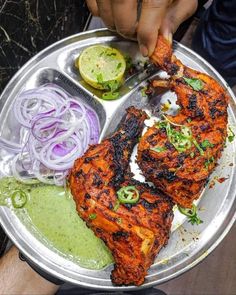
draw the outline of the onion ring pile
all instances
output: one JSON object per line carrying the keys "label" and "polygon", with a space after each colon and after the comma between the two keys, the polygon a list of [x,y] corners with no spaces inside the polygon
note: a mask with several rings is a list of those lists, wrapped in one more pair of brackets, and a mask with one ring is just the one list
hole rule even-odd
{"label": "onion ring pile", "polygon": [[93,109],[76,98],[71,96],[61,88],[53,84],[46,84],[37,88],[25,91],[16,98],[13,108],[15,117],[22,127],[26,132],[26,139],[19,152],[19,143],[16,156],[12,162],[12,170],[14,177],[24,182],[29,179],[21,176],[19,172],[23,168],[28,171],[32,171],[33,175],[41,182],[59,185],[63,185],[68,171],[73,165],[75,159],[83,155],[89,145],[97,143],[99,139],[100,127],[98,116]]}

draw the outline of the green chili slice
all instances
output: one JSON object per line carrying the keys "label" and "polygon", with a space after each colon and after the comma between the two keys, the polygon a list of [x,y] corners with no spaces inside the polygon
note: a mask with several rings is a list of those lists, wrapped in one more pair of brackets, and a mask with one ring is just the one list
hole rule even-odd
{"label": "green chili slice", "polygon": [[89,217],[91,220],[96,219],[97,215],[96,213],[93,213],[89,215]]}
{"label": "green chili slice", "polygon": [[126,187],[121,187],[117,192],[119,202],[122,204],[134,204],[138,202],[139,198],[139,192],[136,188],[135,186],[124,186]]}
{"label": "green chili slice", "polygon": [[109,91],[111,92],[106,92],[102,94],[102,98],[105,100],[114,100],[118,98],[119,96],[119,92],[115,91],[117,92],[113,92]]}
{"label": "green chili slice", "polygon": [[25,192],[21,190],[17,190],[13,192],[11,196],[12,206],[13,204],[14,208],[21,208],[26,204],[27,200],[27,196]]}
{"label": "green chili slice", "polygon": [[184,208],[178,205],[178,208],[180,212],[181,213],[186,216],[188,217],[188,222],[190,222],[193,226],[194,224],[198,225],[204,222],[198,217],[197,213],[197,209],[196,205],[193,204],[191,209],[187,208]]}

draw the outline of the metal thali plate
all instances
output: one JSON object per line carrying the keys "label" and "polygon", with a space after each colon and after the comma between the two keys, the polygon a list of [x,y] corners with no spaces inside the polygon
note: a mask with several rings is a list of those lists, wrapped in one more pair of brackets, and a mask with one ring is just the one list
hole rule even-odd
{"label": "metal thali plate", "polygon": [[[62,87],[69,93],[79,97],[96,110],[102,129],[101,138],[114,131],[126,108],[131,105],[150,111],[149,99],[142,95],[140,89],[149,79],[159,75],[158,70],[141,72],[132,78],[126,81],[125,86],[121,88],[121,98],[114,101],[104,101],[99,98],[100,94],[84,84],[74,66],[74,62],[84,48],[92,44],[105,43],[117,48],[128,54],[135,60],[142,60],[138,50],[137,43],[126,40],[104,29],[74,35],[56,43],[39,53],[17,72],[5,89],[0,100],[0,133],[2,137],[15,142],[19,141],[18,129],[12,118],[11,108],[15,98],[20,92],[48,83],[54,83]],[[162,249],[148,272],[145,282],[140,288],[144,288],[159,284],[178,276],[198,263],[203,259],[220,243],[231,227],[235,219],[236,205],[235,197],[236,187],[235,160],[235,143],[231,142],[225,149],[217,167],[203,193],[198,203],[200,217],[204,222],[197,226],[193,226],[176,211],[168,246]],[[77,264],[61,255],[55,248],[50,247],[44,239],[40,239],[36,231],[24,225],[10,209],[4,207],[0,209],[0,221],[7,234],[25,256],[35,264],[47,272],[65,281],[89,288],[112,290],[130,290],[138,288],[134,286],[122,287],[113,286],[110,279],[110,274],[113,266],[111,265],[101,270],[90,270],[81,267]],[[175,54],[185,65],[207,73],[220,82],[227,90],[230,97],[229,116],[230,127],[235,131],[236,121],[236,101],[233,93],[221,76],[205,61],[192,51],[179,43],[174,43]],[[0,176],[2,177],[8,173],[7,168],[8,155],[1,149],[0,154]],[[162,99],[172,98],[173,93],[166,93]],[[131,169],[136,170],[134,160]],[[218,179],[226,179],[221,184]]]}

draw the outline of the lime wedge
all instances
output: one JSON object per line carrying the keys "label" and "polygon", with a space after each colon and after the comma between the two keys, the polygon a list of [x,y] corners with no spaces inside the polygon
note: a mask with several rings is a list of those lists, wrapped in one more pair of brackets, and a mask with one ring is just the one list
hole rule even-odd
{"label": "lime wedge", "polygon": [[79,57],[75,60],[75,65],[79,70],[82,77],[88,84],[97,89],[108,90],[114,91],[116,89],[111,89],[114,85],[119,86],[122,82],[124,74],[126,67],[126,63],[124,58],[122,54],[116,49],[108,46],[100,45],[95,45],[87,48],[83,50]]}

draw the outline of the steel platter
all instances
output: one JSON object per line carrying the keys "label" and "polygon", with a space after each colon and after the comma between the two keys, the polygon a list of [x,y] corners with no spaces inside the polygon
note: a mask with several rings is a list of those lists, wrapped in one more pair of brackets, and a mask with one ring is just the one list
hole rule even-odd
{"label": "steel platter", "polygon": [[[127,79],[120,91],[121,98],[111,101],[102,100],[100,92],[93,90],[83,82],[74,66],[74,62],[84,48],[93,44],[108,44],[131,56],[134,61],[143,60],[139,52],[137,43],[126,40],[106,30],[91,31],[71,36],[52,45],[33,57],[28,63],[24,65],[10,81],[2,94],[0,101],[0,127],[1,137],[18,142],[16,122],[12,119],[11,111],[14,100],[18,93],[48,83],[53,83],[63,88],[69,93],[78,97],[83,100],[97,112],[102,130],[101,138],[115,130],[127,107],[131,105],[141,108],[149,112],[151,107],[147,97],[143,95],[141,90],[146,84],[147,80],[151,79],[158,75],[163,75],[156,69],[144,70]],[[235,220],[236,204],[235,196],[236,190],[235,155],[235,142],[228,143],[216,169],[204,190],[198,204],[199,214],[204,223],[194,227],[176,211],[168,246],[162,249],[149,271],[144,284],[139,289],[163,283],[190,269],[206,257],[222,240],[228,232]],[[36,265],[50,274],[67,282],[90,288],[116,291],[137,289],[135,286],[119,287],[112,285],[110,275],[113,264],[101,270],[92,270],[81,267],[71,259],[67,258],[55,248],[51,247],[37,232],[31,223],[18,218],[14,212],[7,208],[0,206],[0,218],[1,224],[10,238],[25,256]],[[178,58],[186,65],[200,71],[205,72],[220,82],[227,90],[230,97],[229,116],[229,124],[235,130],[236,122],[236,100],[232,91],[225,81],[209,64],[193,51],[178,43],[174,43],[174,51]],[[7,164],[10,157],[1,149],[0,154],[0,177],[7,175]],[[163,95],[162,102],[173,97],[173,93],[168,92]],[[131,166],[132,171],[138,174],[137,167],[133,159]],[[225,180],[220,183],[218,178]],[[214,180],[214,186],[210,185]]]}

